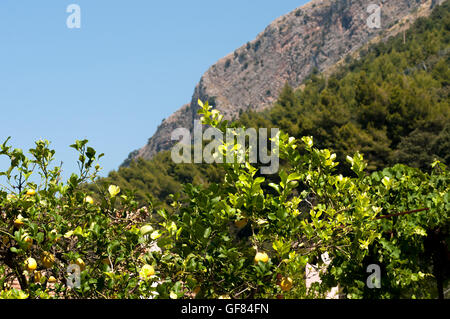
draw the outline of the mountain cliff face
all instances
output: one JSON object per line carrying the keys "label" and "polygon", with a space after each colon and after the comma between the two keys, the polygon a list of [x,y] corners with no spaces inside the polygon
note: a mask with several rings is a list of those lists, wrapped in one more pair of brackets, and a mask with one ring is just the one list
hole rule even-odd
{"label": "mountain cliff face", "polygon": [[[123,165],[127,165],[131,160],[141,157],[148,160],[158,152],[170,149],[174,142],[171,141],[171,132],[178,127],[184,127],[192,130],[194,121],[197,117],[198,99],[207,100],[229,119],[239,118],[240,112],[250,110],[259,111],[271,106],[286,82],[297,88],[314,69],[325,72],[341,61],[349,54],[353,54],[370,42],[381,39],[399,32],[419,15],[427,15],[433,7],[442,1],[436,0],[397,0],[393,1],[355,0],[314,0],[309,3],[277,19],[272,23],[252,41],[221,59],[203,75],[195,89],[191,102],[183,106],[162,123],[146,146],[131,153]],[[367,12],[370,4],[377,4],[381,9],[381,28],[369,28],[367,21],[374,11]]]}

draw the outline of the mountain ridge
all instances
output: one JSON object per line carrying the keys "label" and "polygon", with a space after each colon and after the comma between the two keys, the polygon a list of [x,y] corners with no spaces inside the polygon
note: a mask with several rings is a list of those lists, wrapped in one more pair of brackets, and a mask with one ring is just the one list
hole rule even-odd
{"label": "mountain ridge", "polygon": [[355,0],[314,0],[276,19],[258,34],[256,38],[220,59],[205,72],[196,86],[190,103],[185,104],[160,124],[155,133],[144,147],[131,153],[121,166],[127,166],[133,160],[139,158],[150,159],[160,151],[168,150],[174,143],[171,139],[171,132],[178,127],[184,127],[192,130],[194,121],[197,117],[197,100],[209,101],[228,119],[236,119],[244,110],[260,111],[272,106],[278,95],[285,83],[298,88],[315,69],[325,73],[344,60],[346,56],[355,54],[363,47],[374,41],[378,41],[398,33],[419,16],[427,15],[434,7],[442,2],[437,0],[412,0],[380,1],[381,15],[381,29],[370,29],[366,22],[369,15],[367,8],[373,1]]}

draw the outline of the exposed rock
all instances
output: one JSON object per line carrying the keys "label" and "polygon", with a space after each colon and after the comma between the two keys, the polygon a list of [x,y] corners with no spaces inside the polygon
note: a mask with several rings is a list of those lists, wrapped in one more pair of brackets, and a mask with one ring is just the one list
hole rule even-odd
{"label": "exposed rock", "polygon": [[[146,146],[131,153],[123,165],[127,165],[133,159],[140,157],[149,159],[158,152],[169,149],[174,144],[171,140],[171,132],[178,127],[184,127],[192,130],[194,121],[197,117],[198,99],[210,101],[228,119],[238,118],[241,111],[252,110],[259,111],[271,106],[276,100],[278,94],[286,82],[297,88],[315,68],[322,72],[329,70],[348,55],[356,52],[363,46],[374,40],[393,35],[403,29],[406,23],[411,23],[419,13],[423,15],[429,12],[432,7],[438,4],[439,0],[397,0],[393,1],[357,0],[314,0],[309,3],[277,19],[272,23],[252,41],[221,59],[207,70],[196,87],[190,104],[186,104],[162,123]],[[367,20],[370,15],[367,11],[369,4],[378,4],[381,8],[381,29],[368,28]]]}

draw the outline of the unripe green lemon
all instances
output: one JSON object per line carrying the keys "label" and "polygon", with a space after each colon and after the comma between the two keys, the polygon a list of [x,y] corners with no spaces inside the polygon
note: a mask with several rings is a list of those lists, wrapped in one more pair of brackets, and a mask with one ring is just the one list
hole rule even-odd
{"label": "unripe green lemon", "polygon": [[150,225],[144,225],[144,226],[140,228],[141,235],[143,235],[143,236],[148,234],[152,232],[153,232],[153,227]]}
{"label": "unripe green lemon", "polygon": [[155,274],[155,272],[154,268],[150,265],[146,264],[141,269],[139,273],[140,277],[146,280],[147,279],[148,279]]}

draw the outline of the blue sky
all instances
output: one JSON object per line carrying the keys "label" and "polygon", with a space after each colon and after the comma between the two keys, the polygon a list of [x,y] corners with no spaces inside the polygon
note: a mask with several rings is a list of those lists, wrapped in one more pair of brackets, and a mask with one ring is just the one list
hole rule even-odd
{"label": "blue sky", "polygon": [[[58,162],[63,161],[64,177],[76,171],[76,153],[68,147],[77,139],[89,139],[90,145],[106,155],[100,162],[104,175],[118,167],[130,152],[145,145],[161,121],[190,100],[195,86],[204,72],[219,59],[254,38],[274,19],[308,2],[304,0],[238,0],[214,1],[208,0],[170,1],[131,0],[127,1],[78,0],[0,0],[0,105],[1,111],[0,142],[11,136],[10,145],[27,150],[40,138],[51,140]],[[74,2],[81,7],[81,29],[68,29],[66,7]],[[0,156],[0,171],[6,170],[10,163]]]}

